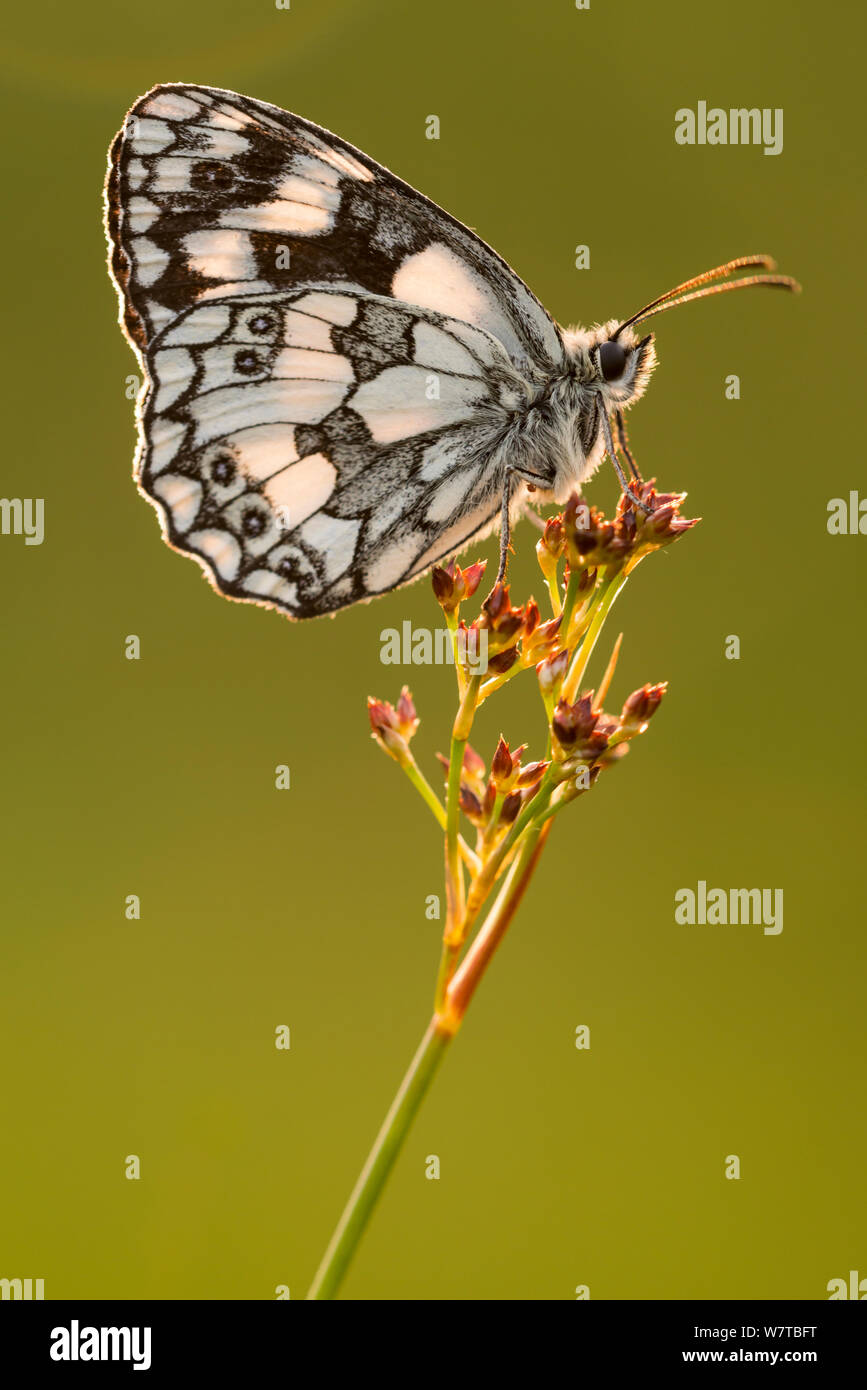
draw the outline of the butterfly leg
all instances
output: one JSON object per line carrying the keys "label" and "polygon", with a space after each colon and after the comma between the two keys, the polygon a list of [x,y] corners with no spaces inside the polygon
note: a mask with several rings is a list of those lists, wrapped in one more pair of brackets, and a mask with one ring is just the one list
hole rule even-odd
{"label": "butterfly leg", "polygon": [[495,584],[501,584],[505,577],[510,549],[511,522],[510,515],[510,505],[514,484],[518,476],[514,470],[507,468],[504,477],[501,507],[501,521],[499,559],[498,571]]}
{"label": "butterfly leg", "polygon": [[600,410],[600,418],[607,451],[615,470],[623,492],[634,504],[642,509],[646,514],[650,514],[652,509],[648,504],[634,494],[617,457],[607,414],[604,410]]}
{"label": "butterfly leg", "polygon": [[637,483],[642,483],[643,479],[629,447],[627,431],[622,411],[618,409],[615,413],[615,419],[618,445],[628,463],[634,479]]}
{"label": "butterfly leg", "polygon": [[[496,583],[502,583],[505,578],[510,550],[511,524],[510,511],[515,489],[520,482],[526,482],[531,491],[535,488],[550,489],[551,480],[513,468],[507,467],[504,475],[501,511],[501,525],[499,563]],[[545,522],[530,510],[524,513],[540,530],[544,530]]]}

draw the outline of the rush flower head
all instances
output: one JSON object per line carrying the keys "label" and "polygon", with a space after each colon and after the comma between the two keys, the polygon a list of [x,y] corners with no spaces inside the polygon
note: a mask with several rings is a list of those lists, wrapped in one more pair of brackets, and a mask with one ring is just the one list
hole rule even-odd
{"label": "rush flower head", "polygon": [[419,721],[409,689],[403,686],[396,708],[389,703],[368,696],[368,713],[373,738],[399,763],[410,758],[409,744],[419,725]]}
{"label": "rush flower head", "polygon": [[562,515],[564,546],[570,570],[625,569],[628,573],[639,560],[652,551],[669,544],[697,524],[697,519],[685,519],[679,514],[686,493],[657,493],[652,479],[637,486],[638,505],[625,494],[620,498],[614,520],[609,522],[595,507],[589,506],[577,493],[571,496]]}
{"label": "rush flower head", "polygon": [[562,616],[558,616],[543,623],[539,622],[530,632],[525,633],[521,646],[521,659],[525,666],[537,666],[541,661],[558,653],[562,647],[561,634]]}
{"label": "rush flower head", "polygon": [[498,582],[484,601],[480,615],[470,626],[467,641],[481,642],[478,634],[484,633],[488,654],[487,669],[493,675],[503,675],[519,661],[519,643],[534,632],[540,621],[540,613],[537,604],[531,599],[524,607],[514,608],[511,604],[508,587]]}
{"label": "rush flower head", "polygon": [[[610,608],[641,557],[674,541],[696,524],[680,515],[683,493],[657,494],[652,483],[636,484],[639,503],[622,498],[612,521],[574,495],[561,514],[548,520],[536,549],[553,613],[544,618],[534,598],[515,607],[507,584],[497,582],[469,624],[457,611],[479,586],[484,567],[480,563],[463,570],[455,563],[433,570],[434,595],[446,615],[454,645],[458,693],[449,757],[438,755],[445,773],[445,801],[426,781],[408,748],[419,722],[409,691],[404,689],[396,707],[372,699],[368,706],[373,737],[403,768],[446,832],[446,919],[435,1015],[436,1026],[450,1035],[458,1026],[479,973],[514,908],[536,863],[555,815],[578,797],[591,790],[602,771],[623,758],[635,738],[645,732],[666,691],[665,683],[645,684],[627,697],[618,716],[603,709],[615,676],[622,635],[616,641],[594,689],[583,689],[588,663],[597,659],[598,642]],[[488,764],[469,742],[478,708],[527,668],[534,667],[545,715],[545,755],[523,763],[528,744],[513,745],[501,733]],[[474,848],[461,837],[462,819],[475,833]],[[487,667],[469,659],[485,647]],[[478,928],[481,910],[492,902],[486,922]]]}
{"label": "rush flower head", "polygon": [[569,651],[562,649],[551,656],[539,662],[536,667],[539,686],[544,699],[555,701],[559,699],[560,691],[569,666]]}
{"label": "rush flower head", "polygon": [[520,765],[520,754],[525,744],[514,755],[510,753],[509,746],[501,734],[491,765],[491,779],[495,789],[499,793],[505,793],[511,791]]}
{"label": "rush flower head", "polygon": [[638,507],[625,495],[618,504],[615,523],[623,534],[631,536],[631,552],[627,560],[626,569],[629,573],[645,555],[670,544],[696,525],[699,518],[687,519],[679,514],[687,493],[656,493],[653,478],[639,485],[636,495],[643,506]]}
{"label": "rush flower head", "polygon": [[536,553],[539,565],[547,581],[551,581],[556,575],[558,564],[564,553],[565,545],[565,535],[562,517],[556,516],[547,520],[542,534],[536,545]]}
{"label": "rush flower head", "polygon": [[434,566],[432,573],[432,583],[435,597],[445,614],[456,614],[464,599],[471,598],[477,590],[486,566],[486,561],[478,562],[463,570],[453,559],[444,567]]}
{"label": "rush flower head", "polygon": [[608,747],[609,730],[603,721],[601,712],[594,710],[593,705],[594,692],[590,691],[573,704],[563,699],[557,703],[551,724],[553,744],[556,756],[563,760],[570,758],[593,761]]}
{"label": "rush flower head", "polygon": [[500,795],[509,794],[516,788],[527,788],[537,784],[547,767],[547,762],[538,761],[522,766],[522,756],[528,745],[522,745],[513,752],[509,751],[509,746],[501,734],[491,765],[490,784],[496,794]]}
{"label": "rush flower head", "polygon": [[658,708],[667,689],[667,683],[646,684],[632,693],[624,704],[621,716],[620,725],[625,738],[631,738],[644,732],[650,719]]}
{"label": "rush flower head", "polygon": [[605,565],[621,563],[630,546],[630,539],[615,522],[608,521],[597,508],[590,506],[577,494],[573,493],[566,505],[562,518],[565,541],[565,549],[570,571],[595,569]]}
{"label": "rush flower head", "polygon": [[[464,749],[460,773],[460,784],[462,808],[465,799],[468,805],[478,804],[480,809],[486,796],[487,784],[487,771],[485,760],[467,743]],[[437,758],[447,775],[450,767],[450,760],[438,752]]]}
{"label": "rush flower head", "polygon": [[[501,650],[517,641],[524,628],[526,617],[525,608],[512,608],[509,587],[498,581],[482,605],[482,612],[477,620],[479,627],[487,629],[489,633],[489,649]],[[538,619],[538,609],[536,609],[533,627]]]}

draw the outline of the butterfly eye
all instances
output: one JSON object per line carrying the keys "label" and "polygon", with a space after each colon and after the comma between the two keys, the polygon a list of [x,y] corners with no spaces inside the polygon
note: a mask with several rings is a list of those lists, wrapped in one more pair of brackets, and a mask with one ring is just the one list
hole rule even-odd
{"label": "butterfly eye", "polygon": [[604,381],[609,382],[614,381],[621,377],[626,367],[627,355],[624,349],[617,341],[604,341],[598,349],[599,366]]}

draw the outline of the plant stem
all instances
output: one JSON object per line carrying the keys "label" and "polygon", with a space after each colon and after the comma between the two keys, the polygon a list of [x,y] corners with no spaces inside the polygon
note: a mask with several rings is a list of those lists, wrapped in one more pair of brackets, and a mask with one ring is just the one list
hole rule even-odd
{"label": "plant stem", "polygon": [[459,623],[457,611],[445,611],[444,615],[451,639],[452,646],[453,660],[456,672],[459,698],[463,698],[465,692],[466,680],[461,664],[458,640],[458,629]]}
{"label": "plant stem", "polygon": [[309,1300],[329,1300],[335,1296],[405,1139],[438,1066],[489,963],[521,901],[547,837],[549,825],[542,825],[529,833],[501,891],[471,947],[448,988],[446,1012],[433,1017],[385,1119],[337,1227],[307,1296]]}
{"label": "plant stem", "polygon": [[435,1017],[429,1025],[387,1114],[307,1295],[307,1300],[328,1300],[334,1297],[363,1234],[382,1189],[447,1046],[454,1034]]}
{"label": "plant stem", "polygon": [[527,832],[524,843],[494,904],[472,943],[451,982],[447,992],[447,1016],[453,1029],[458,1028],[471,999],[496,949],[503,937],[519,905],[543,848],[550,828],[550,824],[546,823]]}
{"label": "plant stem", "polygon": [[[569,631],[582,577],[582,571],[576,568],[574,571],[570,570],[562,610],[562,621],[560,631],[564,641],[569,639]],[[591,587],[591,593],[587,596],[591,598],[594,591]]]}
{"label": "plant stem", "polygon": [[564,698],[573,703],[578,693],[580,684],[600,633],[610,610],[626,581],[627,575],[621,571],[615,578],[603,582],[605,589],[601,594],[589,628],[583,641],[577,651],[563,685],[562,694]]}
{"label": "plant stem", "polygon": [[557,570],[556,563],[552,572],[544,572],[544,577],[554,617],[560,616],[562,612],[562,604],[559,589]]}
{"label": "plant stem", "polygon": [[[414,760],[410,755],[410,759],[400,764],[411,782],[434,815],[442,829],[446,829],[446,811]],[[478,872],[481,866],[479,858],[462,837],[458,835],[458,845],[462,858],[473,873]]]}
{"label": "plant stem", "polygon": [[460,808],[460,789],[464,755],[472,726],[481,678],[478,674],[469,678],[453,728],[448,775],[446,807],[445,868],[447,913],[442,952],[435,993],[435,1012],[439,1012],[461,940],[461,927],[464,911],[464,881],[459,858],[458,839]]}

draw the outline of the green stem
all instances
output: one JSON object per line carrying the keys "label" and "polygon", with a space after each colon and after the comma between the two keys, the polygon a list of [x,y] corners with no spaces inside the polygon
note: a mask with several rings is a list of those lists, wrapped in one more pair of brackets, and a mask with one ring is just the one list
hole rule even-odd
{"label": "green stem", "polygon": [[409,779],[433,813],[441,827],[445,829],[445,809],[415,761],[412,759],[401,764]]}
{"label": "green stem", "polygon": [[453,1033],[442,1029],[434,1018],[429,1025],[389,1110],[343,1213],[307,1295],[308,1300],[328,1300],[334,1298],[362,1236],[379,1196]]}
{"label": "green stem", "polygon": [[445,1016],[434,1015],[390,1108],[340,1220],[307,1296],[309,1300],[331,1300],[336,1294],[429,1085],[475,991],[524,894],[547,835],[547,825],[532,830],[496,902],[454,979],[450,982]]}
{"label": "green stem", "polygon": [[[444,956],[447,952],[449,939],[455,937],[459,929],[464,907],[463,895],[464,891],[463,877],[460,866],[459,847],[460,788],[464,754],[472,726],[481,678],[476,674],[469,679],[454,725],[451,743],[447,786],[445,842],[447,918],[444,939]],[[437,1006],[441,995],[437,990]]]}
{"label": "green stem", "polygon": [[557,568],[556,564],[552,572],[544,572],[544,578],[548,592],[553,614],[555,618],[561,615],[562,611],[562,604],[559,591]]}
{"label": "green stem", "polygon": [[[409,760],[400,764],[411,782],[434,815],[442,829],[446,829],[446,810],[411,755]],[[458,844],[461,855],[472,873],[477,873],[481,866],[479,858],[459,835]]]}
{"label": "green stem", "polygon": [[520,903],[537,863],[551,826],[547,823],[533,826],[526,836],[521,849],[510,870],[509,875],[482,926],[479,930],[449,986],[447,994],[447,1017],[456,1032],[477,987]]}
{"label": "green stem", "polygon": [[461,947],[461,941],[446,937],[442,943],[435,986],[434,1005],[435,1011],[439,1014],[444,1004],[447,987],[452,977]]}
{"label": "green stem", "polygon": [[[573,613],[578,596],[579,589],[583,574],[582,569],[576,568],[573,572],[570,568],[562,610],[562,620],[560,630],[561,637],[564,642],[568,641],[570,627]],[[591,588],[591,596],[594,589]]]}
{"label": "green stem", "polygon": [[458,643],[458,633],[459,623],[457,611],[444,611],[445,620],[451,637],[453,660],[456,672],[459,698],[463,698],[465,691],[466,682],[460,659],[460,655]]}
{"label": "green stem", "polygon": [[588,663],[607,617],[616,599],[626,582],[627,575],[621,571],[614,579],[602,582],[606,585],[603,595],[601,594],[589,628],[583,641],[577,650],[570,669],[564,682],[562,694],[570,703],[575,700]]}

